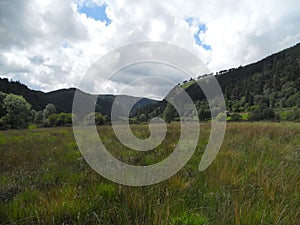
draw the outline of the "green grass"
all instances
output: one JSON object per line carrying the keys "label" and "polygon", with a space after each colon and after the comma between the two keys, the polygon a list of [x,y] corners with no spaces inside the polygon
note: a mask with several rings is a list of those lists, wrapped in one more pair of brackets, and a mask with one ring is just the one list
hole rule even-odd
{"label": "green grass", "polygon": [[181,84],[181,88],[183,88],[185,90],[197,82],[194,80],[191,81],[187,81],[186,83]]}
{"label": "green grass", "polygon": [[[209,123],[201,124],[201,136],[196,150],[191,160],[181,171],[166,181],[147,187],[132,187],[115,184],[95,173],[85,162],[77,148],[71,128],[59,128],[0,131],[0,224],[125,224],[142,225],[163,224],[185,225],[202,224],[300,224],[300,124],[292,123],[228,123],[225,139],[219,154],[207,170],[200,173],[197,169],[209,135]],[[172,151],[180,134],[179,123],[169,124],[166,140],[152,152],[139,153],[125,148],[119,143],[110,126],[99,126],[99,135],[112,154],[125,162],[138,165],[148,165],[167,157]],[[133,125],[134,134],[144,139],[150,133],[146,125]]]}

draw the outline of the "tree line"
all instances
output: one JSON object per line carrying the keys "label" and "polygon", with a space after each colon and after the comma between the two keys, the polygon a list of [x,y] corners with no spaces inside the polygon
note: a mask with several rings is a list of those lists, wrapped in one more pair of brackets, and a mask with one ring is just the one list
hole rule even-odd
{"label": "tree line", "polygon": [[32,109],[30,104],[27,102],[23,96],[12,94],[7,94],[0,91],[0,129],[22,129],[27,128],[29,124],[35,124],[39,127],[45,127],[68,126],[72,126],[72,124],[92,125],[94,124],[99,125],[103,125],[109,123],[108,117],[103,115],[98,112],[92,112],[86,115],[80,120],[79,120],[75,114],[62,112],[58,113],[54,104],[48,103],[44,109],[40,111],[36,111]]}

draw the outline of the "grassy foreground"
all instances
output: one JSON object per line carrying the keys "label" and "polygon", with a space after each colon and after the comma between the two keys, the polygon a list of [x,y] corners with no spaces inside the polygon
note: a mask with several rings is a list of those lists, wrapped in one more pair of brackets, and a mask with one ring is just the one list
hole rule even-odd
{"label": "grassy foreground", "polygon": [[[206,171],[200,173],[197,168],[208,140],[209,124],[201,124],[201,134],[197,148],[191,160],[179,173],[164,182],[146,187],[131,187],[115,184],[98,175],[86,164],[79,151],[73,137],[71,128],[36,129],[17,131],[13,130],[0,132],[0,224],[114,224],[118,225],[173,224],[181,225],[226,224],[285,224],[296,225],[300,224],[300,124],[286,123],[229,123],[227,127],[226,136],[219,155]],[[132,164],[147,165],[168,156],[176,144],[180,130],[178,124],[171,124],[168,128],[169,132],[166,139],[154,152],[140,153],[125,151],[114,135],[111,126],[99,126],[99,134],[105,145],[119,159]],[[137,125],[132,127],[135,134],[143,138],[148,137],[147,125]]]}

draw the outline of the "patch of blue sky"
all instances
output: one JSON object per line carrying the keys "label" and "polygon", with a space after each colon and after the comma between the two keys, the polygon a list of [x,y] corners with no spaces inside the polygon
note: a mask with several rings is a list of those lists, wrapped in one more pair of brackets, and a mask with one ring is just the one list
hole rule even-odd
{"label": "patch of blue sky", "polygon": [[201,24],[198,26],[198,30],[195,34],[194,32],[194,38],[197,45],[202,46],[205,50],[209,51],[207,50],[212,50],[210,45],[207,45],[203,43],[202,42],[199,37],[199,36],[201,32],[205,33],[207,28],[206,28],[205,24]]}
{"label": "patch of blue sky", "polygon": [[[196,33],[194,33],[194,37],[195,41],[196,44],[203,47],[206,50],[211,50],[211,46],[209,45],[207,45],[203,43],[202,42],[199,37],[199,36],[201,32],[205,33],[207,29],[205,24],[200,24],[198,27],[198,29]],[[193,26],[194,19],[195,18],[189,17],[184,20],[188,23],[189,27]]]}
{"label": "patch of blue sky", "polygon": [[69,47],[68,43],[64,42],[62,45],[63,48],[68,48]]}
{"label": "patch of blue sky", "polygon": [[111,22],[111,21],[107,16],[106,12],[105,12],[107,5],[105,4],[100,6],[96,5],[84,5],[79,8],[79,13],[83,13],[86,14],[87,17],[92,18],[99,21],[105,22],[107,27]]}
{"label": "patch of blue sky", "polygon": [[194,20],[192,17],[191,17],[187,18],[185,20],[191,28],[192,25]]}

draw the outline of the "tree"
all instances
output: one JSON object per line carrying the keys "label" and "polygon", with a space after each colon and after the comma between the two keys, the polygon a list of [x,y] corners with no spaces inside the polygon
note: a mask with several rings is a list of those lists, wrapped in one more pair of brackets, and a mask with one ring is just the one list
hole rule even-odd
{"label": "tree", "polygon": [[240,100],[235,100],[232,105],[232,111],[235,112],[240,112],[241,110],[240,111],[241,104]]}
{"label": "tree", "polygon": [[10,129],[8,128],[10,128],[9,121],[7,116],[2,116],[0,119],[0,130]]}
{"label": "tree", "polygon": [[175,119],[177,113],[174,107],[169,103],[167,103],[166,107],[163,113],[163,116],[166,122],[169,123],[173,120]]}
{"label": "tree", "polygon": [[59,114],[53,114],[48,117],[48,120],[49,126],[68,126],[72,125],[72,118],[74,122],[75,120],[76,122],[76,115],[71,113],[61,113]]}
{"label": "tree", "polygon": [[273,109],[271,108],[265,108],[262,112],[263,118],[267,120],[274,119],[275,117],[275,113]]}
{"label": "tree", "polygon": [[146,115],[142,113],[142,114],[139,115],[138,120],[140,122],[146,122],[147,120],[147,119]]}
{"label": "tree", "polygon": [[0,91],[0,118],[6,114],[3,101],[4,101],[5,98],[7,94],[4,93]]}
{"label": "tree", "polygon": [[52,114],[48,117],[47,122],[48,120],[48,126],[52,127],[57,126],[59,125],[57,123],[59,118],[58,114]]}
{"label": "tree", "polygon": [[253,121],[257,121],[263,119],[262,110],[260,106],[254,105],[256,106],[251,106],[250,109],[250,113],[249,120]]}
{"label": "tree", "polygon": [[198,109],[198,114],[200,122],[201,121],[208,121],[211,117],[211,113],[209,109],[200,109],[199,111]]}
{"label": "tree", "polygon": [[33,122],[37,124],[42,124],[43,122],[43,112],[42,111],[38,111],[35,115],[34,121]]}
{"label": "tree", "polygon": [[221,122],[225,122],[226,120],[226,114],[221,112],[221,113],[218,114],[216,118],[216,121]]}
{"label": "tree", "polygon": [[238,113],[234,113],[231,115],[231,119],[229,120],[234,121],[241,121],[242,120],[242,116]]}
{"label": "tree", "polygon": [[94,125],[94,124],[98,126],[99,125],[104,125],[106,120],[104,116],[101,113],[97,112],[92,112],[88,114],[83,118],[82,124],[83,122],[83,125]]}
{"label": "tree", "polygon": [[22,128],[26,128],[31,119],[31,113],[30,108],[31,110],[31,105],[21,96],[16,95],[12,94],[9,94],[4,98],[3,103],[6,114],[4,119],[11,128],[16,129]]}
{"label": "tree", "polygon": [[44,121],[44,123],[46,119],[47,120],[50,115],[58,113],[57,112],[55,105],[51,103],[48,103],[43,111],[43,115]]}

